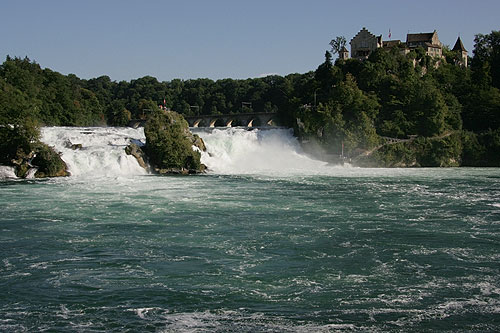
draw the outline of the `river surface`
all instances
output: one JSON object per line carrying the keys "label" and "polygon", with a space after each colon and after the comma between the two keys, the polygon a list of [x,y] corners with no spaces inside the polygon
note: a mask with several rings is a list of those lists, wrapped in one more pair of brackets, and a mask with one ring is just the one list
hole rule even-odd
{"label": "river surface", "polygon": [[[3,179],[0,183],[0,331],[5,332],[224,332],[451,331],[500,331],[500,169],[365,169],[327,165],[303,155],[287,130],[256,131],[234,130],[201,132],[210,151],[202,158],[212,171],[204,175],[177,177],[148,175],[121,151],[130,140],[143,141],[143,132],[130,129],[45,128],[43,140],[59,148],[73,175],[67,178],[36,180]],[[67,149],[67,140],[84,145],[82,151]]]}

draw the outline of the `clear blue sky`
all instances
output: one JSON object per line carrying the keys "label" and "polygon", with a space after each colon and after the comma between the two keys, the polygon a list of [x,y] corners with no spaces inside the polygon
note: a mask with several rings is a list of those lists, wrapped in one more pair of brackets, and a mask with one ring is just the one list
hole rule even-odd
{"label": "clear blue sky", "polygon": [[161,80],[207,78],[213,79],[258,77],[270,73],[285,75],[292,73],[303,73],[314,69],[322,62],[330,40],[339,35],[345,36],[348,41],[363,27],[387,40],[390,28],[394,39],[405,40],[408,32],[432,32],[435,28],[443,44],[453,46],[459,33],[467,50],[472,54],[474,34],[500,30],[500,0],[421,0],[415,1],[393,0],[359,0],[355,1],[313,0],[302,1],[292,0],[180,0],[176,1],[164,0],[84,0],[34,0],[4,1],[0,4],[0,63],[5,60],[6,55],[28,57],[41,65],[66,74],[73,73],[84,79],[107,75],[113,80],[130,80],[149,75]]}

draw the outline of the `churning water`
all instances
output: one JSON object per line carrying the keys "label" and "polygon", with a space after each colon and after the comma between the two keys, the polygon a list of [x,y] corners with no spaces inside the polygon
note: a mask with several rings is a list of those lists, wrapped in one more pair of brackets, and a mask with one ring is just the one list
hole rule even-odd
{"label": "churning water", "polygon": [[142,146],[145,142],[145,138],[143,128],[134,129],[130,128],[102,127],[46,127],[42,129],[42,140],[56,149],[56,151],[61,152],[64,160],[67,164],[70,172],[73,176],[108,176],[112,177],[144,174],[147,172],[140,167],[135,158],[125,153],[125,147],[133,142]]}
{"label": "churning water", "polygon": [[[232,130],[201,133],[210,151],[202,158],[212,171],[205,175],[174,177],[148,175],[122,152],[129,141],[144,142],[142,130],[94,128],[45,128],[42,135],[45,141],[61,150],[73,176],[64,179],[0,181],[0,331],[229,332],[432,331],[498,331],[500,327],[500,169],[365,169],[329,166],[304,156],[293,137],[285,130],[258,131]],[[73,150],[68,142],[83,146]]]}
{"label": "churning water", "polygon": [[247,130],[243,128],[216,129],[209,130],[198,129],[197,133],[206,141],[208,153],[202,155],[202,162],[206,164],[213,173],[221,174],[288,175],[298,175],[324,173],[332,173],[332,167],[327,167],[327,163],[312,159],[304,154],[297,140],[292,134],[292,129],[275,129]]}

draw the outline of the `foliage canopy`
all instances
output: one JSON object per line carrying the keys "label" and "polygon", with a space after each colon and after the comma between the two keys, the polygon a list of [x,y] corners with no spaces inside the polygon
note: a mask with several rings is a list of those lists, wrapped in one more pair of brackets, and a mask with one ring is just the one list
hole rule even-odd
{"label": "foliage canopy", "polygon": [[[482,138],[495,138],[500,126],[500,32],[492,30],[491,34],[477,34],[470,68],[457,67],[454,62],[459,55],[445,48],[445,59],[430,58],[422,48],[405,55],[396,47],[390,50],[378,49],[365,61],[350,59],[333,63],[331,53],[326,51],[325,60],[316,70],[302,74],[290,74],[284,77],[275,75],[245,80],[224,79],[215,81],[208,79],[160,81],[153,77],[147,76],[126,82],[112,81],[107,75],[85,81],[71,74],[66,76],[48,69],[44,69],[27,58],[7,58],[0,68],[0,132],[4,142],[1,146],[3,160],[8,159],[15,155],[18,147],[22,149],[37,137],[37,126],[46,125],[80,126],[105,125],[124,126],[132,119],[147,118],[147,110],[156,109],[158,105],[185,115],[224,114],[247,112],[278,112],[281,124],[295,128],[296,135],[304,139],[315,138],[331,153],[339,153],[343,142],[347,154],[353,156],[364,150],[372,150],[383,142],[383,137],[405,139],[416,136],[427,138],[443,137],[457,131],[468,131],[466,136],[453,136],[457,140],[462,140],[463,149],[479,145],[483,152],[482,162],[496,146],[488,146]],[[338,37],[330,42],[334,52],[345,45],[345,38]],[[470,162],[474,155],[470,151],[462,159]]]}

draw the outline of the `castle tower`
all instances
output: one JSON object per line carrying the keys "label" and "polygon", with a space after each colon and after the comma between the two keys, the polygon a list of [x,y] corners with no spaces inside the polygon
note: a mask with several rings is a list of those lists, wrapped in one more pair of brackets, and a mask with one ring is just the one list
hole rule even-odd
{"label": "castle tower", "polygon": [[370,54],[378,48],[382,46],[382,36],[376,36],[371,33],[364,27],[363,27],[354,38],[352,38],[350,42],[351,48],[351,57],[359,60],[363,60],[367,59]]}
{"label": "castle tower", "polygon": [[343,60],[347,60],[349,57],[349,52],[346,48],[345,46],[340,50],[339,54],[339,58]]}
{"label": "castle tower", "polygon": [[457,64],[461,66],[466,67],[468,66],[468,53],[463,44],[459,36],[452,50],[452,51],[458,53],[461,58],[461,61],[458,61]]}

